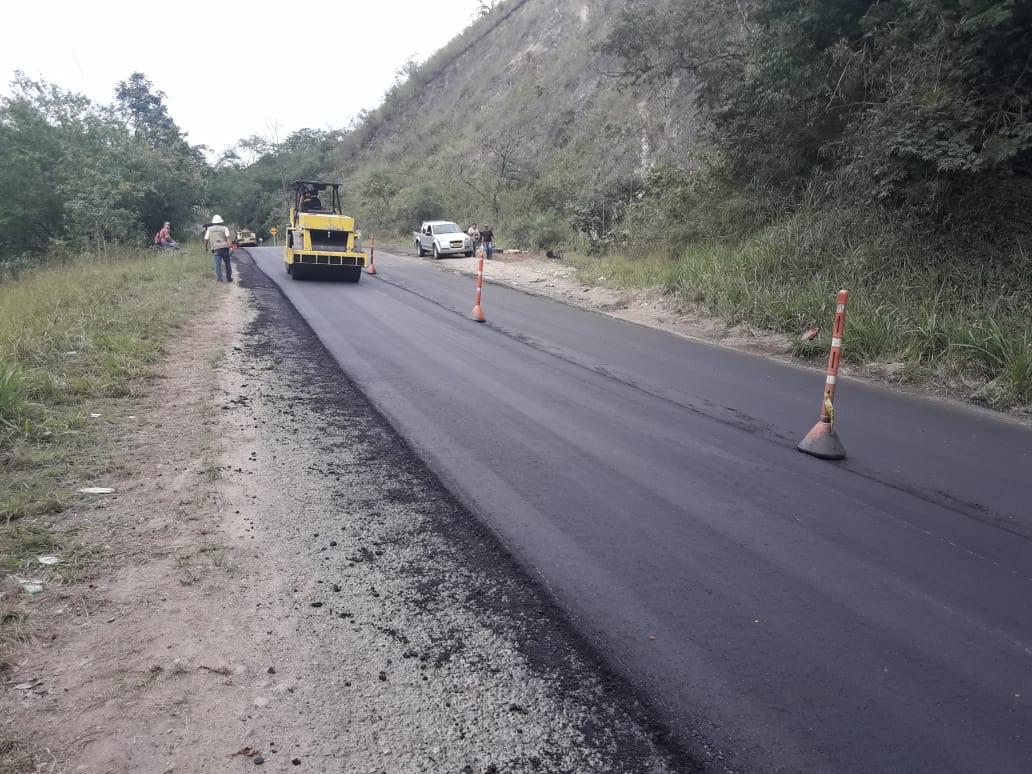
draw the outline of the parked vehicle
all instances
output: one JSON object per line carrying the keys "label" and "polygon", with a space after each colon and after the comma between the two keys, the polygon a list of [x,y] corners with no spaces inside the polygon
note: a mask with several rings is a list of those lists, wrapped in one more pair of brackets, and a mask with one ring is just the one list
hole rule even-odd
{"label": "parked vehicle", "polygon": [[247,229],[241,229],[237,231],[236,238],[237,245],[241,247],[256,247],[260,244],[258,238],[254,231]]}
{"label": "parked vehicle", "polygon": [[284,257],[287,272],[293,279],[318,276],[337,276],[351,282],[359,282],[367,257],[355,244],[356,231],[353,218],[343,215],[339,190],[343,184],[300,180],[293,183],[294,200],[290,210],[290,222],[286,230]]}
{"label": "parked vehicle", "polygon": [[449,255],[463,254],[467,257],[472,257],[474,247],[471,239],[456,223],[447,221],[425,221],[418,232],[413,232],[414,244],[419,256],[422,257],[429,253],[436,259]]}

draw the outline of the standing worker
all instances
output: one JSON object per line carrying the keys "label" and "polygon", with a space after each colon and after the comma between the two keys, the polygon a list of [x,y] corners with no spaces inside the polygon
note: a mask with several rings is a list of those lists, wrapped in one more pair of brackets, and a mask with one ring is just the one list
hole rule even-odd
{"label": "standing worker", "polygon": [[206,249],[212,252],[214,256],[214,270],[218,282],[223,282],[223,263],[225,264],[226,282],[232,282],[232,267],[230,254],[231,239],[229,230],[223,223],[223,219],[217,214],[212,217],[211,225],[207,229],[204,235],[204,242]]}
{"label": "standing worker", "polygon": [[484,228],[480,233],[481,240],[485,253],[485,257],[490,260],[493,257],[494,243],[493,231],[492,226],[486,224]]}
{"label": "standing worker", "polygon": [[470,238],[475,252],[479,248],[481,239],[481,233],[479,230],[477,223],[474,222],[468,230],[468,235]]}

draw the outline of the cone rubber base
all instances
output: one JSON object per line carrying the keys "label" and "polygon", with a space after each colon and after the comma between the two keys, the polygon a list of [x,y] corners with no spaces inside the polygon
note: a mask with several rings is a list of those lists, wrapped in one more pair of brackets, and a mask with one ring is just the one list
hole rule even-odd
{"label": "cone rubber base", "polygon": [[802,452],[825,460],[838,460],[845,459],[846,452],[830,422],[819,421],[798,445],[797,449]]}
{"label": "cone rubber base", "polygon": [[486,322],[486,318],[482,309],[481,305],[476,305],[473,309],[469,316],[469,318],[475,321],[480,322]]}
{"label": "cone rubber base", "polygon": [[377,273],[375,266],[371,265],[367,268],[367,274],[374,275],[378,274]]}

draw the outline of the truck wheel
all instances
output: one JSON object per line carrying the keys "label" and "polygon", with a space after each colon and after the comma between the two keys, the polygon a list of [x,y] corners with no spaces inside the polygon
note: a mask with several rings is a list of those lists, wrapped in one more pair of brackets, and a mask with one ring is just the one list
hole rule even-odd
{"label": "truck wheel", "polygon": [[433,257],[435,260],[439,260],[440,256],[438,248],[436,244],[434,244],[433,249]]}
{"label": "truck wheel", "polygon": [[416,241],[415,245],[417,250],[418,257],[423,257],[426,255],[426,251],[422,247],[421,242]]}
{"label": "truck wheel", "polygon": [[350,267],[345,275],[345,281],[352,283],[358,283],[360,280],[363,272],[361,267]]}
{"label": "truck wheel", "polygon": [[299,266],[292,266],[291,271],[290,269],[290,274],[293,280],[297,280],[301,278],[302,272],[302,268]]}

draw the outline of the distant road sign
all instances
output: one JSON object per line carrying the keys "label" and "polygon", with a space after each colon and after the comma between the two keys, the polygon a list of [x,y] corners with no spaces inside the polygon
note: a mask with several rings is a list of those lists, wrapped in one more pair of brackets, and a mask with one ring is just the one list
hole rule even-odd
{"label": "distant road sign", "polygon": [[273,227],[269,229],[269,233],[274,236],[277,235],[278,231],[277,228]]}

